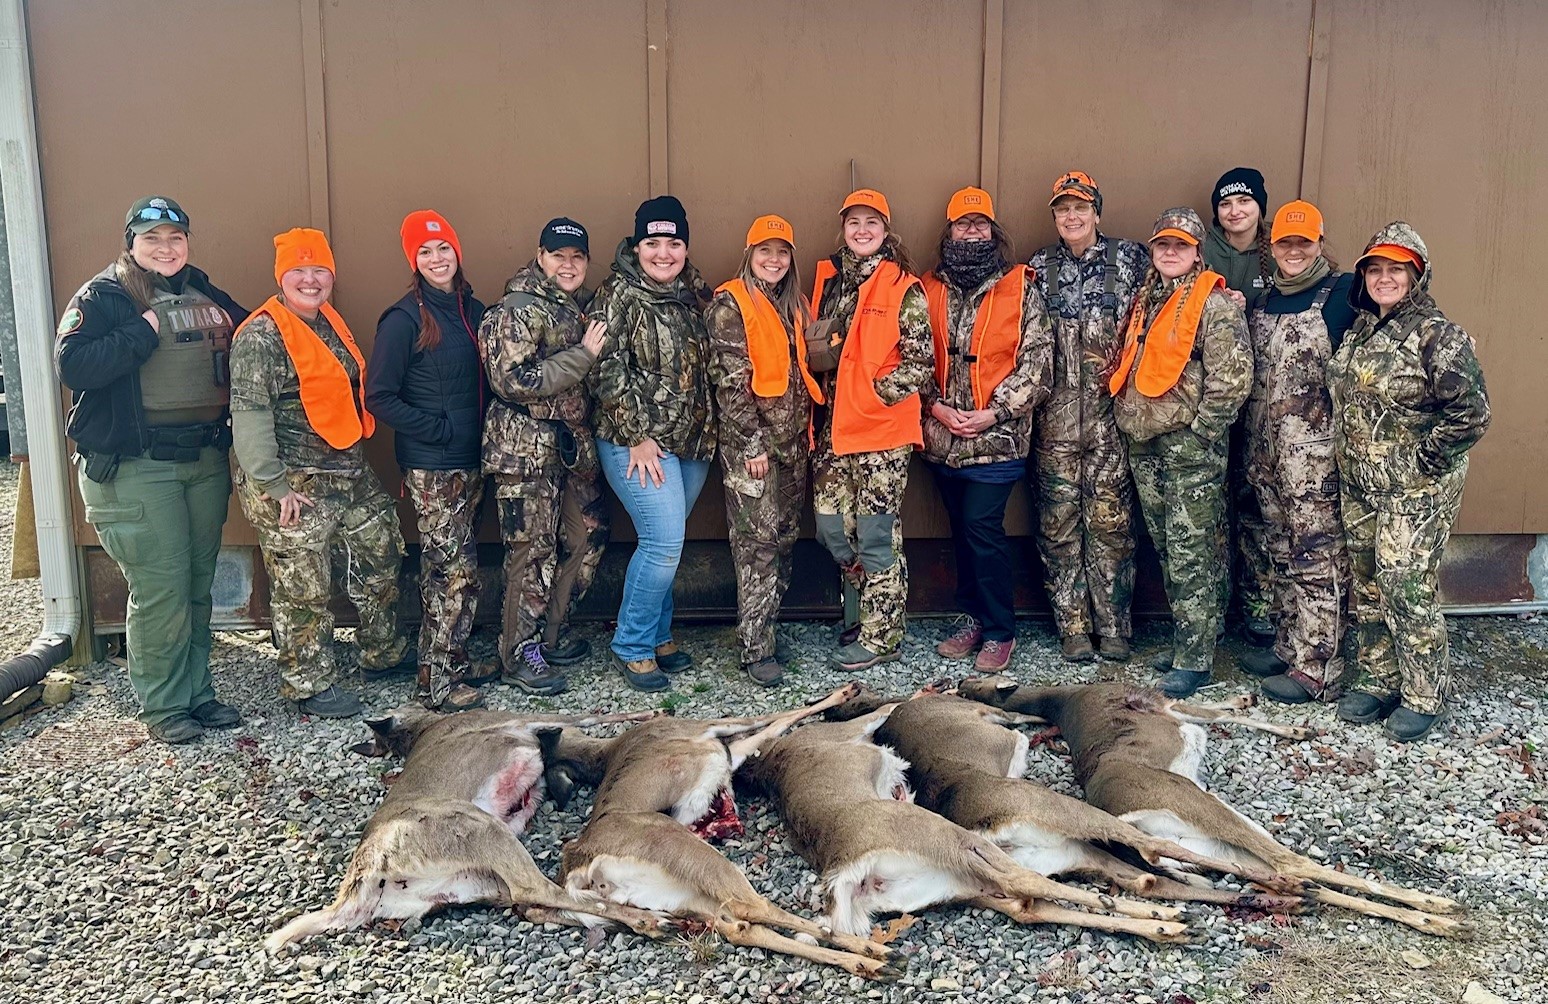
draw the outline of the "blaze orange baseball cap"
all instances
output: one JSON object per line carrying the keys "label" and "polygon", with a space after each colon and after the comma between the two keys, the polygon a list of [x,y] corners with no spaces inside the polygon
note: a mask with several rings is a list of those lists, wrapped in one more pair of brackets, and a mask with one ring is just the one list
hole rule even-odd
{"label": "blaze orange baseball cap", "polygon": [[1051,198],[1049,202],[1050,206],[1061,197],[1073,196],[1095,204],[1100,201],[1100,191],[1094,179],[1083,171],[1068,171],[1061,175],[1054,184]]}
{"label": "blaze orange baseball cap", "polygon": [[854,191],[847,196],[841,207],[841,214],[850,208],[858,206],[862,206],[874,209],[890,223],[890,210],[886,197],[879,192],[865,187]]}
{"label": "blaze orange baseball cap", "polygon": [[1320,241],[1324,235],[1324,222],[1321,212],[1309,202],[1296,200],[1283,205],[1276,213],[1273,219],[1271,231],[1271,242],[1276,242],[1286,237],[1297,236],[1310,241]]}
{"label": "blaze orange baseball cap", "polygon": [[949,201],[946,213],[948,222],[953,222],[967,215],[980,214],[991,220],[995,219],[991,197],[985,190],[975,187],[966,187],[955,192]]}
{"label": "blaze orange baseball cap", "polygon": [[1378,257],[1415,266],[1422,273],[1424,269],[1423,261],[1415,251],[1397,244],[1377,244],[1368,249],[1357,263],[1357,267],[1362,267],[1368,258]]}
{"label": "blaze orange baseball cap", "polygon": [[783,240],[794,248],[793,229],[787,220],[777,215],[766,215],[758,218],[753,222],[747,233],[745,247],[752,247],[765,241],[773,239]]}

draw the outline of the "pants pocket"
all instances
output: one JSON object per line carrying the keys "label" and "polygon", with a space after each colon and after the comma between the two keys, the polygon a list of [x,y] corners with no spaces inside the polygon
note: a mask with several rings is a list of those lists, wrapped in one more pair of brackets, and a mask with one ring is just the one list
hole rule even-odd
{"label": "pants pocket", "polygon": [[105,549],[113,559],[121,565],[141,564],[157,553],[156,535],[145,519],[143,503],[118,501],[85,506],[86,520],[93,525]]}

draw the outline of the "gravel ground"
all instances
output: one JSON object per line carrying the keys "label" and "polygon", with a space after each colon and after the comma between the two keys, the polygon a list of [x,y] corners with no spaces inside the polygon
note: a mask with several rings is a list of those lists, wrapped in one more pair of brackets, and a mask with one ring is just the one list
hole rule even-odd
{"label": "gravel ground", "polygon": [[[329,902],[362,826],[383,794],[384,761],[364,761],[346,752],[365,732],[358,722],[303,721],[277,695],[267,636],[218,635],[217,687],[248,716],[245,727],[177,750],[146,742],[122,668],[109,662],[81,668],[77,699],[0,735],[0,948],[0,998],[26,1002],[243,1000],[482,1001],[801,1001],[993,999],[1170,1004],[1211,1001],[1457,1001],[1472,980],[1509,1001],[1542,1001],[1548,994],[1548,846],[1506,831],[1512,814],[1545,802],[1548,621],[1499,618],[1453,621],[1453,653],[1461,686],[1455,715],[1427,744],[1401,748],[1371,729],[1345,727],[1325,708],[1265,711],[1280,721],[1310,721],[1325,733],[1306,743],[1213,728],[1208,761],[1213,789],[1305,854],[1453,896],[1470,906],[1480,934],[1472,943],[1449,942],[1334,910],[1291,919],[1231,918],[1206,905],[1192,909],[1200,944],[1175,948],[1053,927],[1020,928],[997,915],[951,908],[925,914],[894,943],[908,960],[902,983],[880,987],[793,959],[701,940],[649,943],[621,933],[592,948],[579,931],[531,926],[500,910],[457,908],[397,931],[359,931],[311,941],[269,959],[258,944],[280,921]],[[804,622],[781,627],[794,658],[788,686],[770,694],[739,676],[730,627],[685,629],[679,641],[700,660],[667,699],[681,715],[752,714],[816,697],[844,680],[822,666],[832,626]],[[725,849],[763,893],[792,910],[816,908],[815,878],[790,848],[771,808],[755,801],[742,807],[749,833]],[[1130,667],[1064,666],[1045,623],[1022,623],[1013,674],[1028,681],[1147,680],[1143,659],[1163,643],[1161,625],[1144,625]],[[510,709],[634,709],[661,702],[629,691],[599,662],[576,669],[571,694],[539,703],[498,687],[490,703]],[[868,680],[899,692],[960,669],[932,654],[942,622],[919,620],[912,626],[904,660]],[[555,871],[561,842],[578,831],[590,804],[580,799],[567,813],[544,807],[525,841],[541,866]],[[13,652],[30,638],[38,617],[36,583],[0,583],[0,622]],[[1068,762],[1040,747],[1031,774],[1070,792]],[[405,696],[401,683],[366,687],[370,708],[385,711]],[[1248,689],[1223,653],[1215,696]],[[16,469],[0,464],[0,509],[8,523]],[[582,631],[602,651],[606,629],[588,624]],[[339,652],[347,663],[353,650],[341,631]]]}

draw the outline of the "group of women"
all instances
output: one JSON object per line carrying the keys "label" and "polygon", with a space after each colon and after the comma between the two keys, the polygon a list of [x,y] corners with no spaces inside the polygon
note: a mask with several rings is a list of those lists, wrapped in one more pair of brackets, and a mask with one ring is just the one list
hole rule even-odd
{"label": "group of women", "polygon": [[[209,684],[209,589],[229,485],[224,449],[235,444],[238,496],[265,553],[283,694],[316,716],[357,714],[359,699],[337,687],[328,606],[336,564],[360,613],[359,666],[367,676],[417,672],[418,699],[446,712],[479,705],[479,685],[499,676],[533,694],[557,694],[589,647],[565,628],[570,608],[589,586],[608,536],[604,479],[637,530],[609,657],[631,688],[658,692],[694,660],[673,641],[673,584],[688,518],[718,453],[738,589],[741,665],[758,685],[783,679],[774,630],[808,493],[819,538],[837,563],[848,602],[831,664],[854,672],[900,658],[907,591],[901,512],[913,453],[921,453],[951,520],[961,616],[936,651],[987,672],[1007,669],[1014,649],[1013,552],[1003,524],[1008,496],[1033,463],[1046,583],[1067,659],[1129,659],[1134,494],[1161,559],[1175,624],[1161,689],[1185,697],[1209,679],[1227,600],[1229,441],[1239,417],[1251,507],[1240,540],[1270,593],[1275,649],[1243,661],[1278,701],[1340,700],[1340,714],[1415,740],[1439,720],[1447,693],[1445,628],[1435,604],[1436,566],[1460,498],[1467,451],[1488,425],[1488,403],[1470,338],[1433,305],[1428,250],[1405,223],[1383,228],[1348,275],[1333,265],[1316,207],[1292,201],[1267,221],[1261,174],[1237,168],[1216,185],[1213,227],[1184,207],[1160,214],[1146,247],[1101,234],[1102,192],[1082,171],[1060,176],[1049,204],[1060,239],[1021,265],[985,191],[967,187],[950,197],[932,268],[915,266],[880,191],[858,189],[839,206],[840,239],[805,294],[790,222],[772,214],[751,223],[738,273],[713,290],[690,261],[688,215],[671,195],[646,200],[593,295],[587,230],[563,216],[544,227],[534,256],[489,308],[472,296],[453,226],[434,211],[411,213],[400,228],[409,290],[381,315],[369,366],[330,300],[336,266],[323,234],[299,228],[275,238],[278,294],[249,315],[188,262],[189,217],[172,199],[145,198],[129,210],[123,254],[75,295],[59,327],[58,369],[75,396],[70,417],[87,517],[129,581],[129,672],[153,735],[178,743],[241,720]],[[359,450],[378,419],[390,428],[420,533],[422,629],[412,653],[395,619],[401,538],[391,502]],[[489,478],[506,553],[499,666],[474,665],[466,646],[479,593],[474,533]],[[1346,692],[1345,654],[1361,672]]]}

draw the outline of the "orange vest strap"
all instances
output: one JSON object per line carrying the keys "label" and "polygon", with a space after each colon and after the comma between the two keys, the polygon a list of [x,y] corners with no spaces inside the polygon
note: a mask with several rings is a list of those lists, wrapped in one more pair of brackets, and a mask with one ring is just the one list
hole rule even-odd
{"label": "orange vest strap", "polygon": [[[983,410],[998,387],[1014,370],[1021,339],[1025,288],[1030,272],[1025,265],[1014,265],[985,295],[976,312],[969,350],[963,358],[970,367],[970,379],[975,410]],[[921,280],[927,298],[934,348],[937,387],[944,393],[948,372],[950,349],[949,344],[948,291],[945,284],[931,272]]]}
{"label": "orange vest strap", "polygon": [[[309,424],[333,448],[343,450],[374,433],[374,418],[366,408],[366,364],[345,321],[329,303],[323,303],[321,311],[357,365],[358,389],[353,393],[345,367],[312,328],[274,295],[253,312],[233,335],[233,341],[259,315],[268,315],[274,322],[298,375],[300,399]],[[358,412],[354,399],[358,392]]]}
{"label": "orange vest strap", "polygon": [[[768,297],[759,288],[750,288],[740,277],[721,284],[716,292],[729,292],[738,306],[746,335],[752,370],[751,389],[756,396],[769,398],[782,396],[788,388],[792,338],[784,322]],[[822,402],[821,390],[807,368],[804,339],[799,331],[795,334],[797,364],[804,382],[816,401]]]}
{"label": "orange vest strap", "polygon": [[1205,269],[1190,287],[1179,286],[1162,305],[1147,329],[1144,318],[1144,305],[1137,303],[1130,316],[1124,351],[1109,382],[1110,393],[1115,397],[1120,393],[1139,355],[1138,367],[1134,373],[1135,388],[1147,397],[1158,398],[1176,386],[1191,356],[1209,294],[1225,285],[1224,277]]}

